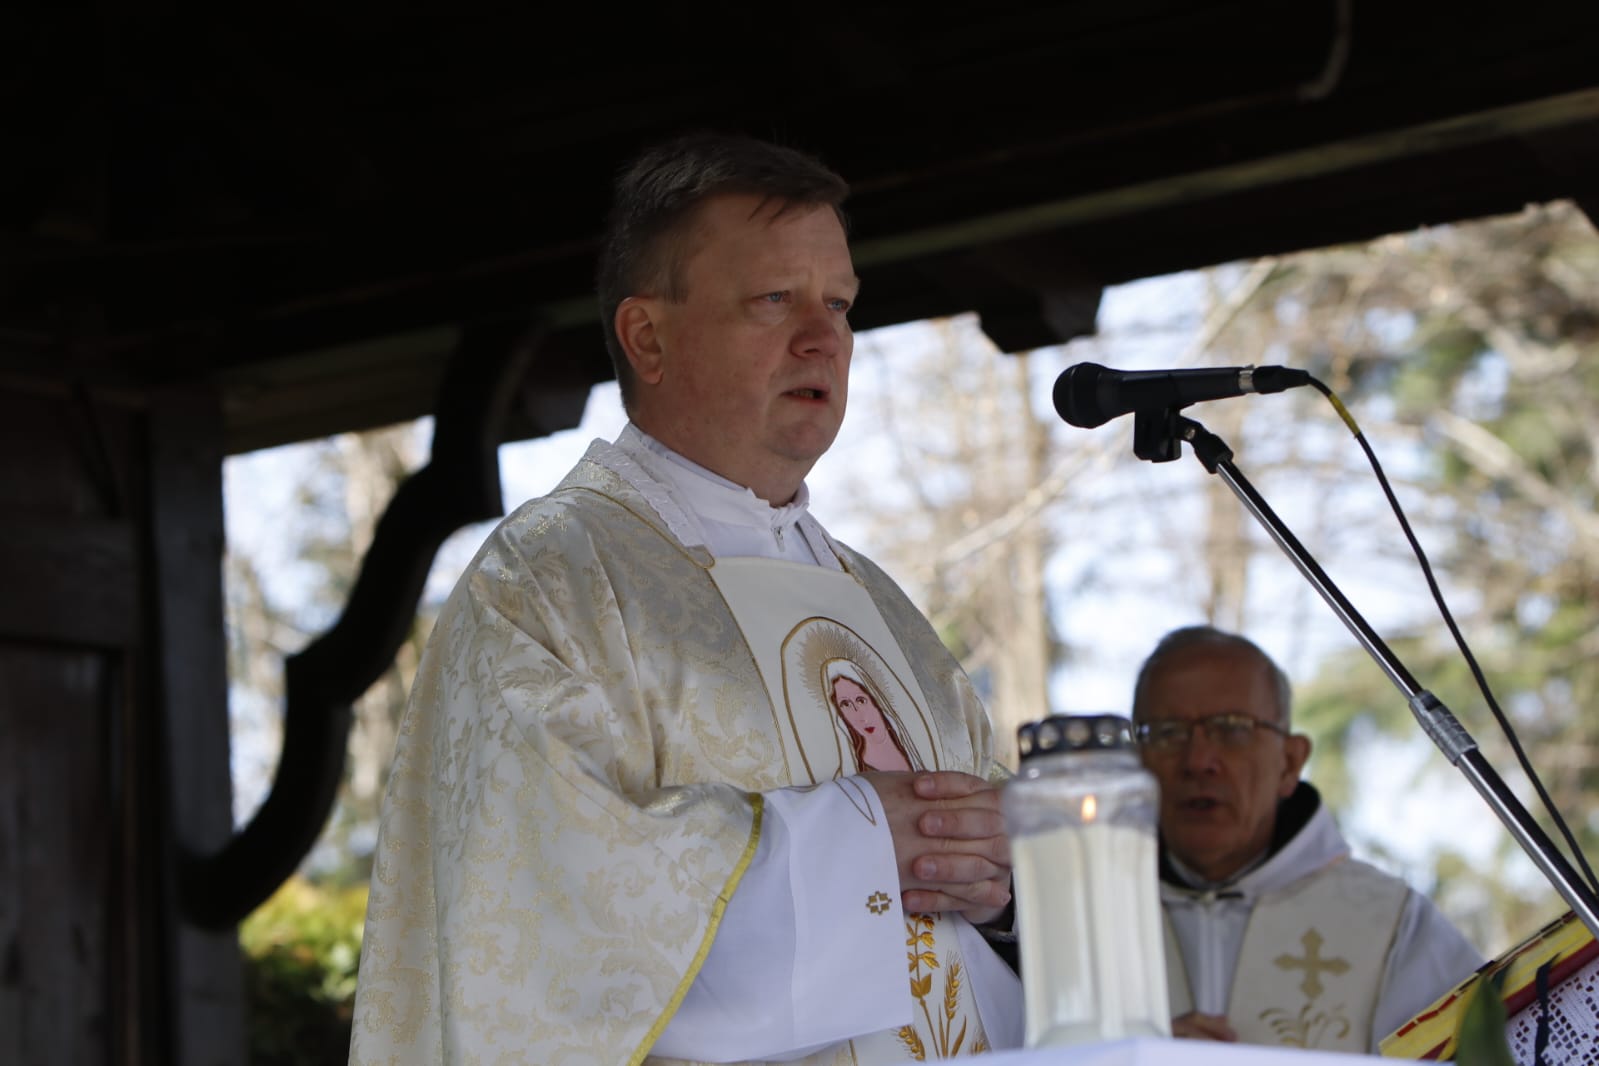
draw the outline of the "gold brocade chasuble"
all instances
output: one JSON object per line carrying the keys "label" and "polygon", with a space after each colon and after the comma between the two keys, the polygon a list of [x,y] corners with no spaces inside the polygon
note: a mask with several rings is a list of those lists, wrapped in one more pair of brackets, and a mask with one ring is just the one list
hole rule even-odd
{"label": "gold brocade chasuble", "polygon": [[[753,652],[768,692],[775,733],[781,738],[785,773],[793,782],[813,784],[875,770],[945,769],[948,760],[928,705],[908,661],[864,587],[851,574],[790,562],[757,558],[718,558],[710,572]],[[857,1063],[893,1063],[989,1050],[952,920],[938,915],[905,915],[911,1024],[850,1042]]]}
{"label": "gold brocade chasuble", "polygon": [[[773,691],[806,695],[812,682],[769,685],[763,675],[790,655],[812,654],[805,630],[769,649],[752,648],[712,575],[712,556],[674,536],[645,492],[617,472],[616,449],[598,443],[551,495],[522,504],[490,534],[440,611],[401,720],[374,863],[353,1026],[351,1066],[484,1066],[505,1063],[641,1063],[668,1023],[710,949],[723,913],[759,843],[764,792],[854,771],[847,739],[814,695],[804,725],[780,721]],[[897,740],[908,762],[998,778],[987,717],[959,666],[903,592],[869,560],[835,544],[851,585],[871,602],[889,637],[847,612],[835,632],[854,639],[860,677],[832,682],[864,722],[870,695],[896,733],[868,733],[867,760],[888,760]],[[944,1009],[947,938],[937,924],[917,927],[918,950],[941,963],[913,975],[926,987],[924,1023]],[[845,1063],[874,1052],[864,1041],[810,1057],[812,1062]],[[882,1055],[910,1058],[890,1031]],[[973,1013],[957,993],[954,1027]],[[962,1054],[984,1036],[971,1020]]]}

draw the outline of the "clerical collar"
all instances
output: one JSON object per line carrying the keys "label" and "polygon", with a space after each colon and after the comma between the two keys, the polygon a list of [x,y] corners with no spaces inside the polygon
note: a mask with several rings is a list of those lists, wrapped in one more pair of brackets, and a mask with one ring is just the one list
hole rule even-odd
{"label": "clerical collar", "polygon": [[1181,886],[1195,891],[1227,895],[1234,884],[1264,863],[1270,854],[1269,850],[1262,852],[1241,868],[1221,881],[1211,881],[1194,871],[1168,852],[1162,858],[1167,870]]}
{"label": "clerical collar", "polygon": [[[669,485],[679,502],[704,528],[708,544],[717,554],[755,554],[815,561],[813,552],[806,546],[804,538],[795,534],[795,526],[808,513],[809,491],[803,481],[791,502],[775,508],[754,492],[688,459],[629,422],[614,442],[653,477]],[[761,544],[746,542],[748,536],[759,537]]]}

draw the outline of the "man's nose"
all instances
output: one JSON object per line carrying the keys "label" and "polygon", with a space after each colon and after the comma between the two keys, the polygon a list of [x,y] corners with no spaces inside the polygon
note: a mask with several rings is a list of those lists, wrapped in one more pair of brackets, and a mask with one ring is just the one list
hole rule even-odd
{"label": "man's nose", "polygon": [[1181,751],[1182,767],[1191,772],[1202,772],[1213,770],[1219,762],[1219,753],[1217,747],[1203,727],[1197,724],[1191,728],[1188,738]]}
{"label": "man's nose", "polygon": [[806,312],[797,326],[792,345],[794,352],[802,356],[833,358],[845,353],[852,342],[852,335],[849,325],[842,315],[827,306],[824,301],[807,304]]}

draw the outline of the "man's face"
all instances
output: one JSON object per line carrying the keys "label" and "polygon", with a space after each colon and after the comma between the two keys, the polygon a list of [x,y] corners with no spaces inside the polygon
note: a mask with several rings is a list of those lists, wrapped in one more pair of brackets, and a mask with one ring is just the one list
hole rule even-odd
{"label": "man's face", "polygon": [[[1310,749],[1309,738],[1258,728],[1238,747],[1217,745],[1202,728],[1194,727],[1186,744],[1171,752],[1143,749],[1143,760],[1160,784],[1160,827],[1166,846],[1179,860],[1209,881],[1223,881],[1262,852],[1272,840],[1278,802],[1293,792]],[[1275,725],[1280,719],[1267,666],[1244,648],[1192,646],[1171,654],[1148,681],[1139,714],[1139,722],[1192,721],[1223,713],[1237,713]]]}
{"label": "man's face", "polygon": [[832,207],[792,207],[780,214],[754,196],[713,197],[702,207],[680,275],[681,303],[658,297],[631,297],[618,311],[617,326],[640,382],[634,416],[640,427],[694,461],[752,490],[775,506],[788,502],[809,470],[833,441],[844,417],[853,335],[846,316],[859,288],[843,229]]}

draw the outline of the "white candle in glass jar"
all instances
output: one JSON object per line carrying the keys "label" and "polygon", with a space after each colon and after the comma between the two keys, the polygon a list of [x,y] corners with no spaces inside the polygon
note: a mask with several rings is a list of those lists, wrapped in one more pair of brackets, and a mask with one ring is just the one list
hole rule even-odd
{"label": "white candle in glass jar", "polygon": [[1097,817],[1095,796],[1083,797],[1082,823],[1017,837],[1012,842],[1028,1046],[1051,1046],[1145,1035],[1169,1036],[1169,1013],[1153,831],[1109,824]]}

